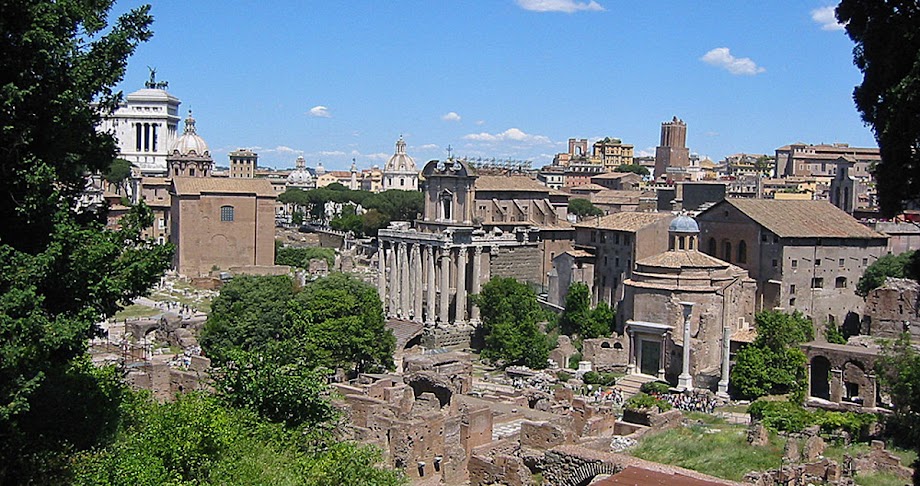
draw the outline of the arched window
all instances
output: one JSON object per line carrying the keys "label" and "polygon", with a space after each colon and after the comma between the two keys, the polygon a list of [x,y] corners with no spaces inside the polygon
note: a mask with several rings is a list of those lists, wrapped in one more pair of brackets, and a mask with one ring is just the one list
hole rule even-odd
{"label": "arched window", "polygon": [[737,252],[737,261],[740,263],[746,263],[746,242],[743,240],[739,242]]}
{"label": "arched window", "polygon": [[714,238],[710,238],[708,242],[708,253],[712,256],[716,256],[717,252],[717,244],[715,239]]}
{"label": "arched window", "polygon": [[839,288],[838,289],[847,287],[847,278],[843,276],[840,276],[835,278],[835,288]]}
{"label": "arched window", "polygon": [[222,222],[230,222],[234,221],[234,207],[229,205],[225,205],[220,208],[220,217]]}
{"label": "arched window", "polygon": [[724,241],[723,244],[723,259],[727,262],[731,262],[732,250],[732,246],[730,242],[728,241]]}

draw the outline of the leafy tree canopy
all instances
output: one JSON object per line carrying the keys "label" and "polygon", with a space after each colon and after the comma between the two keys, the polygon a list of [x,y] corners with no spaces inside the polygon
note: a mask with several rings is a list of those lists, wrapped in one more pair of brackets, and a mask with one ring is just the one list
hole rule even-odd
{"label": "leafy tree canopy", "polygon": [[89,442],[71,433],[79,424],[47,429],[62,413],[47,400],[88,411],[88,424],[102,418],[102,410],[86,404],[107,393],[86,367],[77,366],[74,360],[85,351],[87,339],[100,333],[95,323],[148,290],[169,265],[171,248],[143,240],[140,232],[154,222],[150,209],[140,204],[121,220],[120,230],[105,230],[105,215],[92,213],[76,204],[85,186],[85,174],[106,174],[115,159],[116,147],[112,135],[97,132],[101,111],[114,109],[119,98],[111,89],[124,75],[127,57],[151,35],[149,6],[129,11],[110,26],[107,17],[112,1],[87,2],[72,0],[52,2],[24,0],[0,3],[0,147],[0,199],[0,365],[0,484],[29,483],[28,462],[37,457],[47,457],[67,449],[85,447]]}
{"label": "leafy tree canopy", "polygon": [[742,349],[736,356],[736,363],[731,370],[731,383],[733,394],[741,398],[752,399],[769,394],[780,394],[792,392],[801,392],[805,377],[806,358],[803,352],[796,346],[800,343],[810,341],[814,338],[814,329],[811,321],[798,312],[789,314],[778,311],[764,311],[756,314],[755,321],[757,336],[754,342]]}
{"label": "leafy tree canopy", "polygon": [[857,294],[864,297],[871,291],[883,285],[888,277],[897,278],[907,278],[920,279],[920,266],[918,263],[920,256],[914,251],[909,251],[897,255],[889,254],[880,258],[867,267],[863,274],[857,283],[856,290]]}
{"label": "leafy tree canopy", "polygon": [[580,218],[592,216],[600,216],[604,215],[604,211],[595,206],[587,199],[578,198],[576,199],[570,199],[568,206],[568,211]]}
{"label": "leafy tree canopy", "polygon": [[863,82],[855,88],[853,96],[857,109],[866,123],[872,127],[880,149],[881,162],[876,165],[874,175],[878,185],[879,204],[882,214],[891,217],[900,212],[907,204],[920,202],[920,96],[920,8],[914,1],[842,0],[836,10],[837,19],[846,26],[846,32],[854,43],[854,63],[863,74]]}
{"label": "leafy tree canopy", "polygon": [[571,336],[575,334],[584,339],[596,338],[609,335],[613,329],[615,314],[608,304],[602,302],[593,310],[590,306],[590,290],[586,284],[579,282],[574,282],[569,288],[565,303],[565,309],[560,319],[561,333]]}
{"label": "leafy tree canopy", "polygon": [[544,319],[544,313],[536,299],[536,295],[530,287],[511,278],[496,277],[483,286],[481,293],[473,296],[473,300],[480,308],[482,320],[481,330],[485,346],[482,353],[486,358],[503,360],[508,364],[521,364],[538,369],[546,367],[549,349],[549,343],[546,335],[540,329],[537,323]]}
{"label": "leafy tree canopy", "polygon": [[335,261],[335,252],[332,248],[310,247],[299,248],[291,247],[282,247],[276,249],[275,256],[275,265],[286,265],[305,269],[309,267],[310,261],[314,259],[325,259],[330,269],[333,268]]}
{"label": "leafy tree canopy", "polygon": [[650,174],[649,170],[645,167],[639,164],[623,164],[616,167],[615,172],[630,172],[635,173],[642,176],[646,176]]}

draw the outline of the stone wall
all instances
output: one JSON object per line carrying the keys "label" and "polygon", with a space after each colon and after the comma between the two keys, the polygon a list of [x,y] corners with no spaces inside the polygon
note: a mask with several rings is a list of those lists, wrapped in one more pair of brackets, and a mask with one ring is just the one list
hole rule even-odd
{"label": "stone wall", "polygon": [[541,272],[542,256],[537,245],[528,245],[526,246],[502,247],[493,247],[490,263],[490,276],[495,277],[510,277],[522,282],[537,284],[541,284],[542,280]]}
{"label": "stone wall", "polygon": [[607,338],[589,339],[584,339],[583,344],[582,359],[591,362],[595,371],[602,372],[625,372],[628,364],[629,356],[629,338],[625,336],[615,336]]}
{"label": "stone wall", "polygon": [[910,332],[912,340],[920,342],[920,284],[910,279],[897,279],[889,278],[883,286],[869,292],[866,298],[865,313],[861,327],[861,333],[876,337],[897,338],[905,331]]}

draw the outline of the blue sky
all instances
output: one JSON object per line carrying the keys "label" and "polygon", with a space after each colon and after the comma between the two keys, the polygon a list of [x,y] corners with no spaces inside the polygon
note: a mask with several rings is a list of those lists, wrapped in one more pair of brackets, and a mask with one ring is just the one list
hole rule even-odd
{"label": "blue sky", "polygon": [[[245,146],[259,152],[261,165],[290,168],[301,153],[310,167],[347,168],[355,157],[360,168],[384,164],[401,133],[420,167],[429,159],[444,158],[449,144],[457,155],[528,159],[538,166],[551,162],[552,155],[565,150],[567,138],[617,137],[635,146],[637,154],[655,151],[661,123],[676,115],[687,122],[690,151],[718,160],[736,152],[767,153],[790,142],[846,142],[856,146],[875,146],[874,139],[854,109],[850,93],[862,77],[852,63],[852,42],[829,18],[826,1],[710,1],[704,2],[583,0],[371,1],[257,1],[168,0],[152,4],[154,38],[136,50],[121,88],[126,94],[142,87],[151,65],[182,103],[183,115],[190,107],[217,163],[225,166],[227,152]],[[121,1],[115,11],[123,11],[142,2]]]}

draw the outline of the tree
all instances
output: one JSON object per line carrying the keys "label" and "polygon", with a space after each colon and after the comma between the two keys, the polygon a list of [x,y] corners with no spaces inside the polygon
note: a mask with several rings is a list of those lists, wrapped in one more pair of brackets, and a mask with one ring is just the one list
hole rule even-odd
{"label": "tree", "polygon": [[220,364],[226,362],[235,350],[269,353],[277,360],[287,363],[298,361],[309,368],[321,366],[331,369],[340,367],[355,372],[379,371],[393,368],[392,356],[395,346],[395,338],[385,326],[382,308],[376,289],[345,274],[335,273],[327,277],[316,280],[299,291],[293,287],[292,279],[286,276],[237,276],[226,285],[212,305],[212,313],[203,329],[201,342],[204,350]]}
{"label": "tree", "polygon": [[914,1],[842,0],[836,10],[837,19],[846,26],[846,32],[854,43],[854,63],[863,74],[862,83],[855,88],[853,96],[857,108],[866,124],[871,125],[880,149],[881,161],[876,165],[874,176],[878,185],[879,204],[882,214],[889,217],[896,216],[908,203],[920,201],[920,95],[920,8]]}
{"label": "tree", "polygon": [[482,353],[485,358],[504,360],[508,365],[520,364],[539,369],[546,367],[549,349],[549,343],[546,335],[540,330],[538,323],[544,317],[534,292],[531,288],[511,278],[496,277],[483,285],[481,293],[473,296],[474,303],[480,307],[482,322],[481,331],[485,346]]}
{"label": "tree", "polygon": [[917,258],[915,251],[910,251],[895,255],[891,254],[883,256],[868,266],[857,283],[856,289],[856,293],[865,298],[869,292],[883,285],[888,277],[897,278],[908,278],[919,279],[920,275],[914,273],[914,268],[911,263]]}
{"label": "tree", "polygon": [[276,276],[251,276],[241,275],[235,277],[223,286],[219,295],[212,303],[210,315],[202,330],[200,342],[207,354],[219,364],[236,349],[255,350],[262,349],[266,343],[285,337],[283,329],[288,310],[288,303],[293,297],[296,291],[293,280],[288,275]]}
{"label": "tree", "polygon": [[346,204],[342,209],[341,213],[330,221],[330,227],[336,230],[348,232],[352,232],[358,237],[363,236],[363,221],[361,217],[356,214],[356,207],[352,204]]}
{"label": "tree", "polygon": [[291,334],[287,338],[298,338],[304,349],[313,355],[314,364],[334,369],[340,367],[357,372],[377,372],[394,368],[392,357],[395,350],[395,337],[385,326],[382,304],[375,288],[350,276],[340,273],[336,273],[310,283],[291,302],[289,317]]}
{"label": "tree", "polygon": [[635,173],[641,176],[646,176],[650,174],[649,170],[645,167],[641,165],[637,164],[623,164],[616,167],[615,172],[630,172]]}
{"label": "tree", "polygon": [[384,214],[377,209],[370,209],[363,214],[362,217],[363,231],[365,235],[376,237],[380,228],[385,228],[389,225],[390,219]]}
{"label": "tree", "polygon": [[[912,345],[909,333],[904,333],[897,341],[884,347],[876,365],[876,371],[881,386],[891,397],[894,414],[887,419],[888,425],[886,429],[894,432],[895,438],[916,451],[920,452],[920,352]],[[912,465],[915,469],[914,484],[920,484],[917,471],[920,471],[920,459],[916,459]]]}
{"label": "tree", "polygon": [[580,218],[592,216],[600,216],[605,215],[603,211],[592,204],[589,200],[579,198],[577,199],[570,199],[568,206],[568,211]]}
{"label": "tree", "polygon": [[115,158],[104,175],[104,179],[108,182],[117,186],[123,195],[125,191],[125,181],[131,176],[132,164],[127,160],[120,158]]}
{"label": "tree", "polygon": [[731,368],[731,383],[734,395],[746,399],[754,399],[769,394],[780,394],[792,392],[801,392],[805,377],[806,356],[796,345],[812,340],[814,336],[814,329],[811,321],[798,312],[788,314],[778,311],[762,311],[755,316],[757,336],[753,342],[738,352],[735,365]]}
{"label": "tree", "polygon": [[332,248],[310,247],[299,248],[291,247],[277,248],[275,254],[275,265],[286,265],[299,268],[308,269],[312,259],[322,259],[326,261],[329,268],[333,268],[335,261],[335,252]]}
{"label": "tree", "polygon": [[50,395],[45,387],[70,383],[52,400],[73,405],[84,398],[74,386],[92,386],[92,380],[82,380],[73,375],[89,372],[73,363],[85,351],[87,339],[100,333],[95,323],[148,290],[169,265],[171,248],[143,240],[140,232],[153,223],[151,211],[141,204],[121,220],[121,230],[105,230],[105,214],[92,212],[76,204],[85,186],[85,174],[105,174],[115,160],[116,148],[112,134],[97,132],[101,112],[114,109],[120,97],[111,90],[124,74],[127,58],[139,43],[151,37],[149,6],[126,12],[110,27],[107,18],[112,1],[88,2],[65,0],[54,2],[20,0],[0,3],[0,147],[0,265],[0,390],[0,484],[29,483],[36,463],[77,446],[63,429],[47,429],[44,437],[33,437],[28,430],[60,413],[43,401]]}
{"label": "tree", "polygon": [[416,219],[424,209],[424,193],[417,191],[396,190],[392,189],[376,194],[371,194],[363,201],[362,205],[367,209],[375,209],[387,217],[390,221],[411,221]]}
{"label": "tree", "polygon": [[590,290],[586,284],[579,282],[574,282],[569,288],[566,298],[564,311],[560,319],[561,333],[571,336],[577,333],[582,339],[589,339],[609,335],[613,329],[615,313],[606,302],[600,302],[593,311],[590,306]]}

